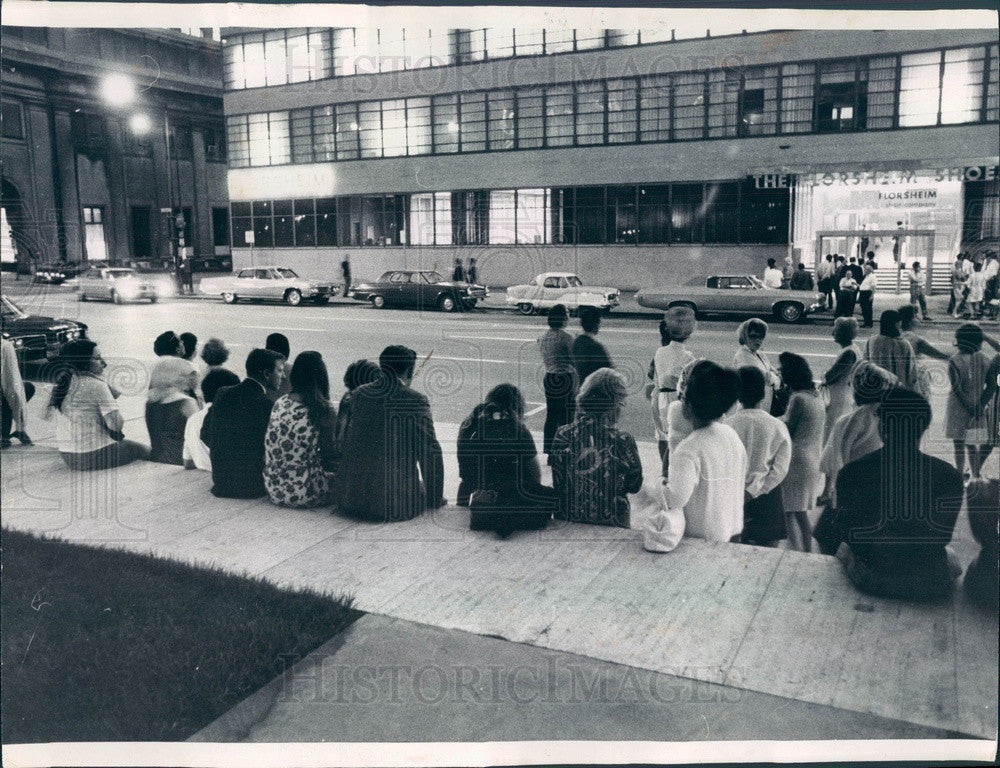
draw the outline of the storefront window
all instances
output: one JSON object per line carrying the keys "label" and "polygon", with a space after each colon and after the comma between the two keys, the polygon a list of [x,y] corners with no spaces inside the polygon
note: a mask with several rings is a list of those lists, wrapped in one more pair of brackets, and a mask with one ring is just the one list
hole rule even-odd
{"label": "storefront window", "polygon": [[273,235],[272,210],[272,203],[269,201],[256,201],[252,202],[253,221],[254,243],[255,247],[274,247]]}
{"label": "storefront window", "polygon": [[639,185],[638,190],[638,243],[669,243],[670,207],[670,190],[669,185]]}
{"label": "storefront window", "polygon": [[433,193],[410,194],[409,223],[409,244],[414,245],[434,245],[434,197]]}
{"label": "storefront window", "polygon": [[670,209],[671,235],[671,243],[691,243],[702,242],[703,211],[702,206],[703,195],[702,184],[673,184]]}
{"label": "storefront window", "polygon": [[490,192],[489,215],[489,244],[507,244],[514,243],[516,238],[515,223],[516,219],[515,192],[511,190],[494,190]]}
{"label": "storefront window", "polygon": [[314,199],[299,199],[293,201],[294,217],[294,231],[295,245],[299,247],[308,247],[316,245],[316,226],[315,203]]}
{"label": "storefront window", "polygon": [[338,246],[338,233],[337,202],[335,198],[321,198],[316,200],[315,206],[316,210],[316,245],[321,246]]}
{"label": "storefront window", "polygon": [[635,243],[637,239],[636,192],[636,186],[620,186],[618,187],[609,187],[607,191],[607,242],[616,244]]}
{"label": "storefront window", "polygon": [[738,189],[736,183],[710,183],[705,185],[703,206],[705,223],[704,242],[709,243],[737,243],[739,235],[739,206]]}
{"label": "storefront window", "polygon": [[546,189],[526,189],[517,191],[516,230],[516,243],[545,243],[545,235],[549,228],[547,198]]}

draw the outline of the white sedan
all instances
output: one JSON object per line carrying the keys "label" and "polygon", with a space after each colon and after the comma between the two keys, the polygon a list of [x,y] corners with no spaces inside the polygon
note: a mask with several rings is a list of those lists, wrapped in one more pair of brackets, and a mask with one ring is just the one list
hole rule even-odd
{"label": "white sedan", "polygon": [[565,272],[548,272],[537,275],[528,285],[519,285],[508,288],[506,294],[506,303],[517,308],[523,315],[530,315],[539,310],[546,310],[558,304],[564,304],[568,310],[574,311],[583,306],[589,306],[608,311],[620,304],[620,292],[619,288],[585,285],[576,274]]}
{"label": "white sedan", "polygon": [[304,279],[290,268],[279,266],[261,266],[241,270],[235,275],[203,279],[198,288],[203,294],[220,295],[226,303],[232,304],[241,299],[283,301],[292,306],[298,306],[304,300],[319,304],[327,304],[331,297],[338,294],[340,285],[330,282],[320,282]]}

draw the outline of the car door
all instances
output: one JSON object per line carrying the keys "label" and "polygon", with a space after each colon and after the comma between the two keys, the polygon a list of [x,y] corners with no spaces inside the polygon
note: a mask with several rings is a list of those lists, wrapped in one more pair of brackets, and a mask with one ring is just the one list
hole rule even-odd
{"label": "car door", "polygon": [[539,300],[539,306],[549,307],[555,304],[563,302],[566,284],[564,279],[557,276],[549,276],[544,279],[541,289]]}

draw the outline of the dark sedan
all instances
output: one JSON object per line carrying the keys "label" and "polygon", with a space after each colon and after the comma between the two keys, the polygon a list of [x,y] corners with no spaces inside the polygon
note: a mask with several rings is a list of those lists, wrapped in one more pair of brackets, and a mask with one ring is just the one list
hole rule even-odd
{"label": "dark sedan", "polygon": [[68,319],[60,319],[28,314],[6,297],[0,297],[2,308],[3,336],[11,340],[20,360],[27,362],[48,360],[58,355],[63,345],[69,341],[87,336],[87,325]]}
{"label": "dark sedan", "polygon": [[488,290],[485,286],[463,282],[445,281],[439,273],[432,271],[395,270],[384,273],[376,282],[363,283],[353,288],[349,295],[356,300],[369,302],[376,308],[403,306],[421,309],[439,309],[445,311],[474,308],[478,301],[488,296]]}

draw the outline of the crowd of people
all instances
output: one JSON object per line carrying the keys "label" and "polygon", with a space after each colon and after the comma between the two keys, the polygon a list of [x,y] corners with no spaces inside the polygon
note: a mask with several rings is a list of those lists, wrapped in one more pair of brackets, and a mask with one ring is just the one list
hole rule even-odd
{"label": "crowd of people", "polygon": [[[955,352],[949,356],[920,337],[915,306],[882,312],[878,332],[859,346],[857,319],[841,315],[833,325],[834,362],[817,377],[804,356],[783,350],[774,363],[765,349],[769,326],[756,317],[739,325],[731,367],[699,357],[694,312],[681,306],[667,311],[659,325],[660,343],[649,364],[646,392],[661,461],[658,498],[633,522],[630,497],[643,489],[643,470],[635,438],[619,426],[629,388],[600,338],[601,312],[580,308],[581,334],[567,333],[569,314],[561,304],[548,313],[549,328],[539,341],[546,406],[542,450],[551,469],[552,485],[545,485],[535,442],[526,424],[524,395],[512,383],[495,386],[460,425],[457,446],[460,483],[457,502],[470,508],[471,527],[507,537],[516,531],[543,529],[552,519],[642,529],[645,549],[667,553],[686,537],[811,551],[816,541],[823,552],[839,556],[851,581],[863,592],[927,600],[949,594],[958,569],[945,548],[964,500],[976,533],[984,552],[965,580],[971,595],[996,604],[996,510],[1000,503],[997,480],[981,478],[982,469],[1000,438],[1000,354],[986,355],[984,345],[1000,353],[1000,343],[969,322],[955,330]],[[103,376],[105,365],[98,342],[80,338],[64,346],[46,413],[57,421],[58,448],[69,469],[92,472],[146,459],[211,472],[213,495],[229,498],[268,498],[276,505],[299,508],[334,507],[339,513],[374,522],[403,521],[444,505],[444,463],[428,398],[411,386],[419,371],[415,350],[391,344],[374,360],[357,360],[344,373],[344,396],[334,405],[326,362],[316,350],[292,355],[287,337],[275,332],[247,355],[243,380],[225,366],[230,352],[219,338],[198,345],[197,337],[167,331],[156,338],[145,409],[149,446],[126,438],[116,390]],[[920,451],[920,441],[930,421],[931,378],[922,372],[921,357],[947,359],[949,381],[944,433],[954,444],[954,466]],[[23,406],[15,411],[24,440]]]}

